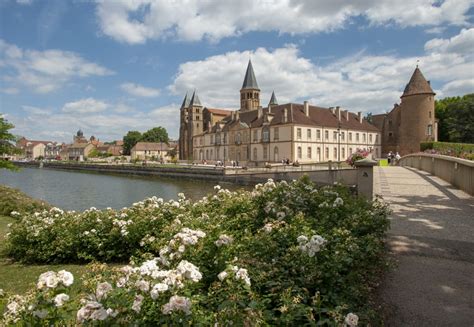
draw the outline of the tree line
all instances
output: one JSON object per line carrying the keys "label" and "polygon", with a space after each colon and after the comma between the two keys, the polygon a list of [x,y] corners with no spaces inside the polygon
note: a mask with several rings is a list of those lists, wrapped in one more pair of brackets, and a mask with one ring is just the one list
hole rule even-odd
{"label": "tree line", "polygon": [[435,101],[435,115],[438,120],[438,141],[442,142],[461,143],[474,143],[474,93],[473,93],[462,96],[448,97]]}
{"label": "tree line", "polygon": [[169,140],[168,134],[165,128],[160,126],[151,129],[143,133],[143,134],[138,131],[129,131],[123,138],[124,145],[123,146],[124,155],[129,155],[132,148],[139,142],[153,142],[160,143],[160,142],[168,144]]}

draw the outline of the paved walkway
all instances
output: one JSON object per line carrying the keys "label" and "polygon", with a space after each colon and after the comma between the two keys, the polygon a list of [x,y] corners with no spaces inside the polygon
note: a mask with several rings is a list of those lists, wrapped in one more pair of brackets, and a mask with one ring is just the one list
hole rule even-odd
{"label": "paved walkway", "polygon": [[383,196],[384,200],[389,203],[393,211],[391,218],[391,229],[389,233],[389,245],[398,265],[387,276],[381,290],[381,296],[386,305],[386,326],[465,326],[474,327],[474,198],[463,192],[454,188],[448,183],[425,172],[411,168],[397,167],[376,167],[374,173],[375,193]]}

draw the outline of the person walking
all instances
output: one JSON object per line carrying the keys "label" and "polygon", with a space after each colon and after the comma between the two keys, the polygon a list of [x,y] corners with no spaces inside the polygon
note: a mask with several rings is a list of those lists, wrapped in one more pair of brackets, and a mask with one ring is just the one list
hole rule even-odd
{"label": "person walking", "polygon": [[391,165],[391,161],[392,155],[393,155],[391,151],[389,151],[389,153],[387,155],[387,161],[389,166]]}

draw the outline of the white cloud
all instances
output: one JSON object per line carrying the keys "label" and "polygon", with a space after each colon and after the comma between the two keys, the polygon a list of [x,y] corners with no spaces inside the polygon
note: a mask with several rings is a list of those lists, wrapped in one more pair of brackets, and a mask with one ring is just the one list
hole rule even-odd
{"label": "white cloud", "polygon": [[460,95],[472,91],[474,60],[466,45],[469,33],[464,29],[460,34],[449,39],[435,39],[443,46],[432,47],[433,41],[427,42],[425,55],[418,57],[401,57],[394,55],[373,56],[362,51],[351,56],[345,57],[324,66],[319,66],[307,58],[302,57],[297,47],[292,45],[272,50],[261,48],[251,52],[231,52],[181,64],[175,79],[169,88],[172,93],[182,96],[189,90],[197,88],[200,99],[203,104],[215,107],[239,107],[239,92],[243,80],[248,59],[250,53],[258,83],[261,90],[261,104],[267,106],[271,93],[274,89],[279,103],[298,102],[309,99],[312,104],[324,106],[340,106],[350,110],[379,113],[391,109],[393,104],[398,101],[419,59],[421,68],[426,78],[432,80],[434,86],[441,86],[436,90],[438,98],[449,95]]}
{"label": "white cloud", "polygon": [[273,31],[294,34],[325,32],[344,28],[353,18],[361,16],[367,19],[370,24],[376,25],[395,24],[402,27],[415,26],[436,26],[444,24],[466,25],[468,20],[468,12],[472,4],[472,0],[446,0],[442,1],[424,0],[413,0],[408,3],[404,1],[382,0],[366,0],[354,1],[348,0],[326,1],[302,0],[281,0],[265,1],[261,0],[221,1],[213,1],[203,0],[190,2],[185,0],[167,1],[138,0],[134,1],[98,1],[96,12],[102,32],[118,41],[131,44],[141,44],[149,39],[168,38],[176,38],[187,41],[197,41],[203,39],[217,41],[225,37],[238,36],[244,33],[255,31]]}
{"label": "white cloud", "polygon": [[447,53],[458,53],[467,55],[469,54],[474,55],[474,27],[469,29],[462,29],[458,35],[456,35],[449,39],[444,39],[436,38],[429,41],[425,44],[425,50],[430,52]]}
{"label": "white cloud", "polygon": [[85,114],[101,112],[106,110],[110,105],[102,101],[91,98],[85,98],[87,99],[82,99],[74,102],[70,102],[65,104],[62,109],[63,112],[75,114]]}
{"label": "white cloud", "polygon": [[0,92],[7,94],[8,94],[12,95],[17,94],[19,93],[19,89],[11,87],[7,88],[0,89]]}
{"label": "white cloud", "polygon": [[47,50],[43,51],[29,50],[23,50],[16,46],[0,40],[0,71],[5,81],[11,84],[11,87],[25,86],[38,93],[49,93],[62,87],[72,80],[79,78],[86,78],[92,76],[104,76],[114,74],[110,70],[98,64],[88,61],[77,54],[72,52],[59,50]]}
{"label": "white cloud", "polygon": [[22,5],[28,5],[32,4],[33,0],[16,0],[16,3]]}
{"label": "white cloud", "polygon": [[132,95],[142,97],[155,97],[159,95],[161,90],[153,88],[145,87],[141,85],[132,83],[125,83],[120,86],[122,90]]}
{"label": "white cloud", "polygon": [[48,115],[52,113],[53,112],[49,109],[45,109],[36,107],[35,106],[23,105],[22,108],[24,111],[32,115],[36,115],[39,116],[44,115]]}

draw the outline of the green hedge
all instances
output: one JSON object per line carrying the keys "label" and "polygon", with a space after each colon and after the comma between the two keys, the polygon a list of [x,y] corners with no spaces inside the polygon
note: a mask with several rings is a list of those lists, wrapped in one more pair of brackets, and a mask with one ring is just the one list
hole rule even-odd
{"label": "green hedge", "polygon": [[420,150],[423,152],[427,152],[444,155],[448,155],[473,160],[474,158],[474,144],[466,143],[459,143],[437,142],[424,142],[420,144]]}

